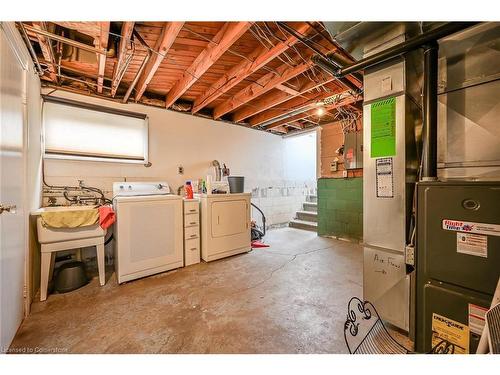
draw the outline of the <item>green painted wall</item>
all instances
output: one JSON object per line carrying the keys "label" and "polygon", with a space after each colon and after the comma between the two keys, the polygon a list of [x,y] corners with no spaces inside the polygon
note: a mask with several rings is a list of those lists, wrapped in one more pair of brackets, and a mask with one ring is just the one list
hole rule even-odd
{"label": "green painted wall", "polygon": [[363,232],[363,178],[338,179],[334,178],[319,178],[317,187],[318,189],[317,195],[318,199],[318,234],[321,236],[334,236],[358,240],[362,240]]}

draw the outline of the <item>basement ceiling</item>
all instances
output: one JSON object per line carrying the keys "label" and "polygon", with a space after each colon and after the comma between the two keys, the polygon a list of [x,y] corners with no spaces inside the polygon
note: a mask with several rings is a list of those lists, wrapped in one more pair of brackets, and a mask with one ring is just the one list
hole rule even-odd
{"label": "basement ceiling", "polygon": [[[361,95],[353,93],[341,82],[315,65],[310,59],[315,52],[276,22],[22,22],[17,25],[26,42],[30,44],[33,57],[39,67],[43,86],[124,102],[135,102],[183,112],[280,134],[294,132],[348,117],[359,116]],[[351,57],[334,42],[321,22],[288,22],[287,25],[299,34],[320,53],[336,55],[343,61],[352,61]],[[348,76],[349,81],[361,88],[359,77]]]}

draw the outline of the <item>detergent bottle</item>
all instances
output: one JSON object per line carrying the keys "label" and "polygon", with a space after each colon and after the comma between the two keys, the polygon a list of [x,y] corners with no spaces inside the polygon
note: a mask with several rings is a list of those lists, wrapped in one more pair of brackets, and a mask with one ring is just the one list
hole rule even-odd
{"label": "detergent bottle", "polygon": [[185,186],[186,198],[189,199],[193,199],[194,196],[191,181],[187,181]]}

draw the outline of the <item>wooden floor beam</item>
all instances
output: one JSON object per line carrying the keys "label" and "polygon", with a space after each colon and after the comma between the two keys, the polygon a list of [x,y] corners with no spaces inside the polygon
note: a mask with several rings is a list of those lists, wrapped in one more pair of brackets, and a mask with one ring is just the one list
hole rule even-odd
{"label": "wooden floor beam", "polygon": [[191,65],[184,73],[180,80],[171,88],[166,97],[165,105],[167,109],[179,98],[235,43],[251,26],[251,22],[227,22],[214,37],[205,50],[202,51]]}
{"label": "wooden floor beam", "polygon": [[[298,41],[295,37],[289,36],[285,41],[277,43],[274,47],[269,49],[262,47],[255,49],[248,57],[232,68],[200,96],[195,100],[192,111],[193,113],[197,112],[204,107],[208,105],[224,93],[228,91],[236,85],[255,72],[260,69],[272,60],[284,52]],[[307,23],[302,23],[298,28],[299,32],[306,34],[310,27]]]}
{"label": "wooden floor beam", "polygon": [[261,77],[258,81],[253,83],[241,90],[230,99],[220,104],[214,108],[213,115],[214,119],[218,119],[225,114],[230,112],[238,108],[248,102],[264,94],[279,85],[295,77],[309,69],[313,66],[311,60],[291,67],[284,64],[277,69],[277,75],[275,72],[271,72]]}
{"label": "wooden floor beam", "polygon": [[[36,37],[39,43],[44,59],[48,62],[48,77],[53,83],[58,83],[58,79],[57,72],[56,62],[53,50],[49,39],[43,35],[37,34]],[[47,31],[46,24],[45,22],[33,22],[33,27],[39,30]]]}
{"label": "wooden floor beam", "polygon": [[[234,112],[233,121],[240,122],[246,119],[287,101],[296,96],[282,91],[274,91],[258,98],[248,105],[243,106]],[[302,95],[308,92],[335,80],[335,78],[328,74],[323,74],[314,81],[312,81],[304,77],[298,95]]]}
{"label": "wooden floor beam", "polygon": [[155,51],[145,67],[143,72],[137,83],[136,88],[135,101],[138,102],[141,98],[163,60],[167,54],[184,24],[184,22],[167,22],[164,26],[154,48]]}
{"label": "wooden floor beam", "polygon": [[114,67],[112,82],[111,87],[111,95],[114,97],[118,88],[125,69],[125,61],[127,56],[127,52],[130,45],[130,41],[132,34],[134,28],[135,22],[123,22],[121,32],[121,36],[117,53],[117,61]]}
{"label": "wooden floor beam", "polygon": [[[313,108],[302,113],[297,114],[286,119],[280,120],[273,123],[268,126],[266,126],[266,130],[268,130],[285,125],[289,123],[304,119],[316,114],[317,112],[317,108]],[[324,109],[327,111],[335,109],[344,106],[354,103],[363,98],[359,96],[350,95],[333,104],[324,106]]]}
{"label": "wooden floor beam", "polygon": [[285,102],[276,108],[272,108],[266,111],[260,113],[250,118],[248,122],[250,126],[254,127],[273,119],[290,113],[300,108],[314,104],[318,102],[340,92],[336,87],[336,90],[329,89],[329,91],[313,92],[307,93],[302,96],[296,96]]}
{"label": "wooden floor beam", "polygon": [[[99,37],[95,39],[94,43],[96,48],[103,49],[107,49],[108,40],[109,36],[110,22],[100,22],[100,33]],[[98,64],[98,72],[97,85],[98,83],[97,89],[98,93],[102,93],[106,62],[106,54],[97,54]]]}

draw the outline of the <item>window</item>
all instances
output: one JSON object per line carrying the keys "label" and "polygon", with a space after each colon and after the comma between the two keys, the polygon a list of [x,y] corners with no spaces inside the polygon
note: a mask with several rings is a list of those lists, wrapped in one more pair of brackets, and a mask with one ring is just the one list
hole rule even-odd
{"label": "window", "polygon": [[146,115],[62,99],[44,96],[43,115],[45,150],[45,158],[51,158],[110,161],[136,163],[148,163],[148,123]]}

